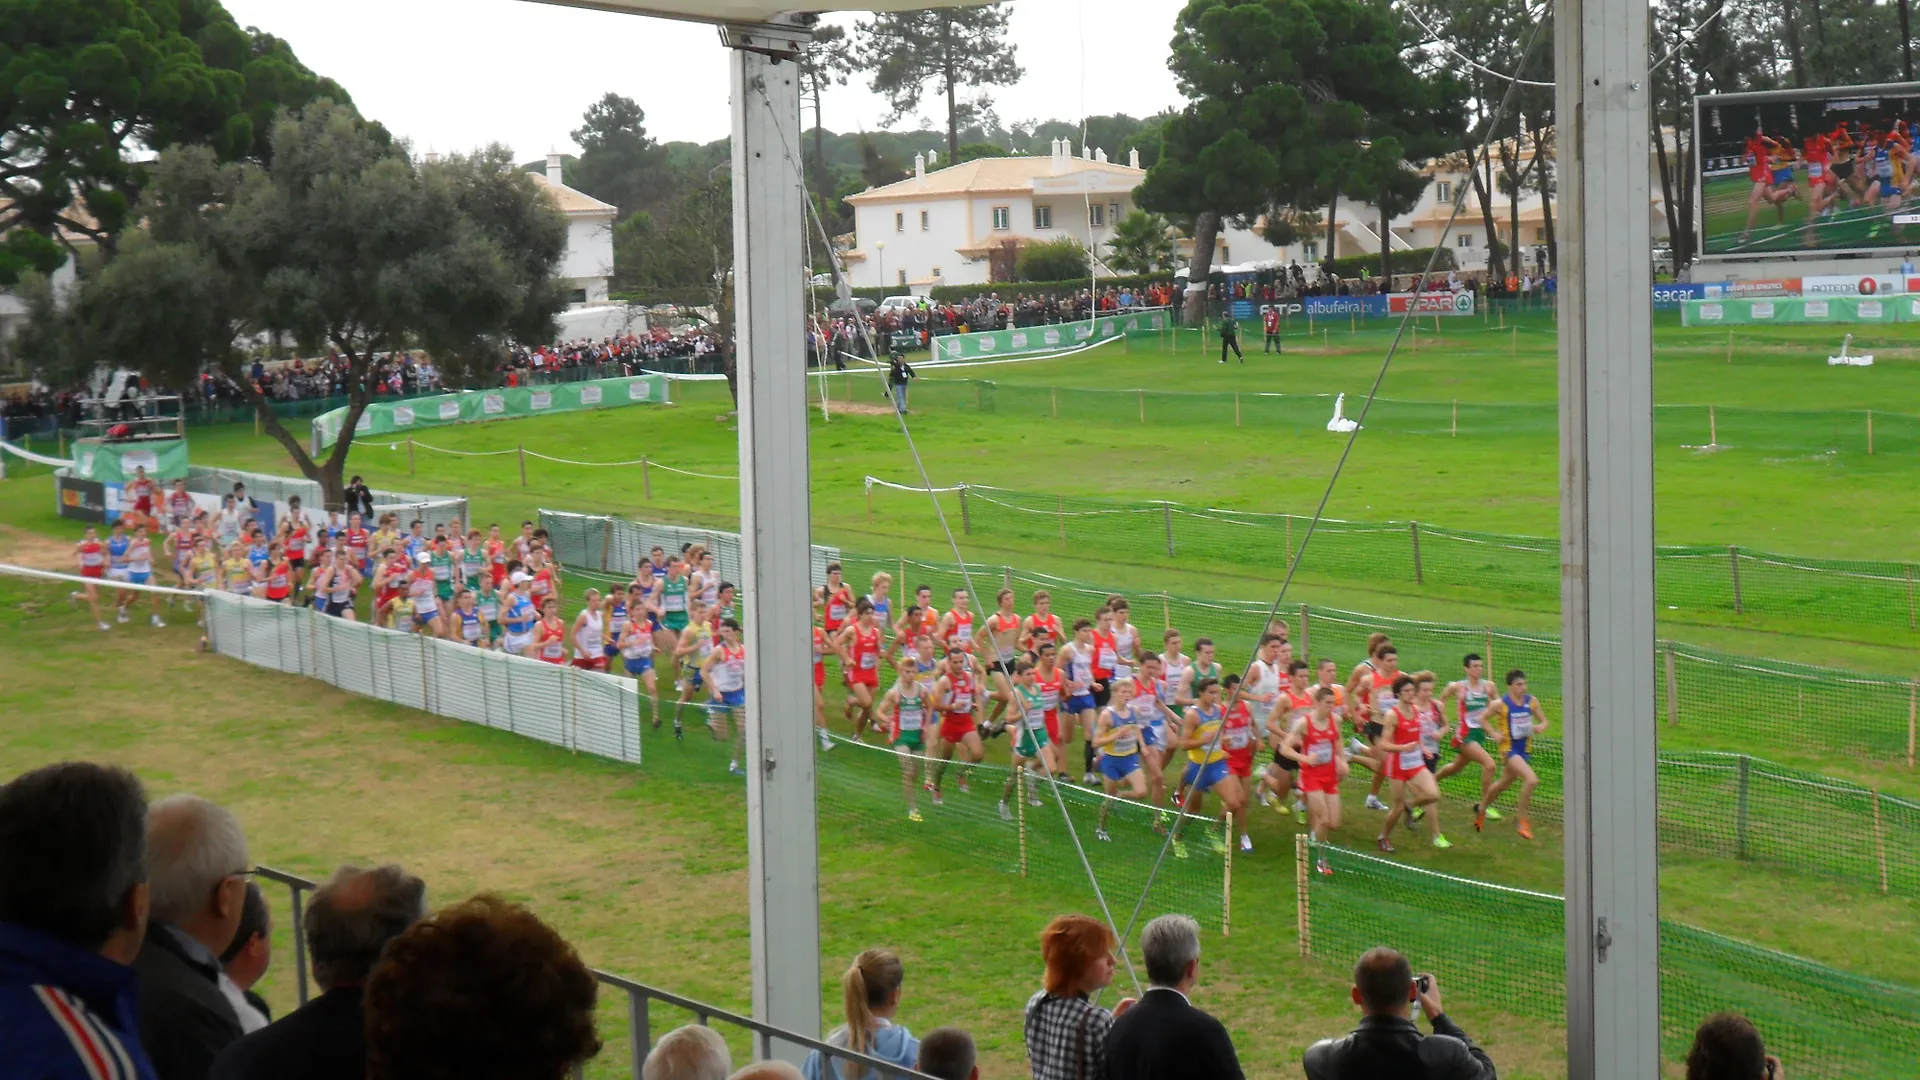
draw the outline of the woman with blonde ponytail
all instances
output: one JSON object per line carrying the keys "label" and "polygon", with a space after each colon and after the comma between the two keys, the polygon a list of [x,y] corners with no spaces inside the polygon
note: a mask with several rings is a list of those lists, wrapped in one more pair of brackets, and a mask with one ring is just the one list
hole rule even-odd
{"label": "woman with blonde ponytail", "polygon": [[[890,949],[878,948],[860,952],[842,978],[842,992],[846,1023],[828,1034],[827,1043],[911,1069],[915,1065],[919,1043],[907,1028],[892,1023],[900,1002],[905,970],[897,954]],[[803,1072],[807,1080],[878,1080],[877,1070],[856,1068],[843,1061],[826,1062],[819,1050],[808,1055]]]}

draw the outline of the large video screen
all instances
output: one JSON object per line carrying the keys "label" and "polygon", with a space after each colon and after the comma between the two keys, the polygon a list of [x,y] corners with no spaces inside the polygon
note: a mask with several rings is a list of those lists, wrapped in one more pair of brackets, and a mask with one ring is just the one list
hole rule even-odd
{"label": "large video screen", "polygon": [[1899,85],[1697,97],[1695,113],[1702,251],[1709,257],[1816,251],[1862,251],[1920,245],[1920,160],[1912,144],[1920,137],[1920,82]]}

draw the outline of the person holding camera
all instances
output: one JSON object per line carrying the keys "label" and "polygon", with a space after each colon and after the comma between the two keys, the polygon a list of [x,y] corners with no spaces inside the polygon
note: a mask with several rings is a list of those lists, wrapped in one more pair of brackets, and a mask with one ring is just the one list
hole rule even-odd
{"label": "person holding camera", "polygon": [[[1359,1027],[1342,1038],[1318,1040],[1304,1053],[1303,1066],[1307,1080],[1496,1080],[1495,1064],[1443,1011],[1439,988],[1431,974],[1413,975],[1408,959],[1393,949],[1378,946],[1362,955],[1354,970],[1352,999],[1364,1012]],[[1423,1037],[1410,1015],[1415,1004],[1428,1015],[1434,1033]]]}
{"label": "person holding camera", "polygon": [[1699,1027],[1686,1059],[1686,1080],[1785,1080],[1785,1071],[1779,1059],[1768,1052],[1758,1030],[1750,1020],[1738,1013],[1724,1012],[1708,1017]]}
{"label": "person holding camera", "polygon": [[906,363],[903,352],[896,348],[891,351],[888,378],[888,382],[897,412],[904,413],[908,412],[908,388],[909,380],[918,376],[913,369]]}

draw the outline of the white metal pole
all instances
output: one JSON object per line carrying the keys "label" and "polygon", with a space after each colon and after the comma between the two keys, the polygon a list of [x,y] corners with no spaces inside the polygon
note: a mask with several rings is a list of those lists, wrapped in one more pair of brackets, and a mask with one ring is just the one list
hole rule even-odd
{"label": "white metal pole", "polygon": [[1556,47],[1559,190],[1567,240],[1558,292],[1563,571],[1567,1049],[1570,1080],[1637,1080],[1659,1074],[1661,1037],[1658,968],[1658,876],[1655,819],[1652,384],[1648,147],[1648,5],[1641,0],[1557,0]]}
{"label": "white metal pole", "polygon": [[[800,144],[798,66],[759,50],[782,51],[783,43],[759,29],[726,28],[722,39],[734,49],[730,57],[741,514],[742,579],[753,610],[744,638],[748,654],[746,729],[750,921],[754,1016],[762,1022],[811,1035],[821,1031],[815,766],[810,687],[810,523],[803,311],[804,209],[798,167],[787,155]],[[780,1045],[774,1053],[798,1063],[804,1055],[798,1047]]]}

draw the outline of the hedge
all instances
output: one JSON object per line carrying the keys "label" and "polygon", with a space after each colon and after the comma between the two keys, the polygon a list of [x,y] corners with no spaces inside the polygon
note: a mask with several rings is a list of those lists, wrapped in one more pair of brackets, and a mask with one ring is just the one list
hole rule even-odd
{"label": "hedge", "polygon": [[[1380,256],[1377,251],[1369,254],[1341,257],[1321,262],[1329,272],[1340,278],[1359,278],[1363,267],[1371,276],[1379,276]],[[1392,252],[1392,266],[1394,274],[1417,274],[1425,270],[1435,249],[1429,247]],[[1441,247],[1439,260],[1434,265],[1435,270],[1448,270],[1456,267],[1452,248]]]}

